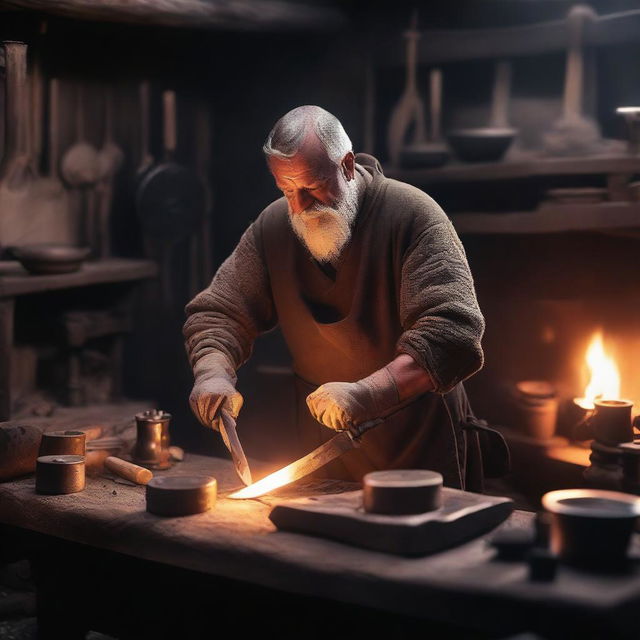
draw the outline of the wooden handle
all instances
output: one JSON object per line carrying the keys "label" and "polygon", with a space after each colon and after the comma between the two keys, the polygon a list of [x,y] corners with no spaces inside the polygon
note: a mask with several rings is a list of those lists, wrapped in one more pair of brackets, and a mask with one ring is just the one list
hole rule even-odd
{"label": "wooden handle", "polygon": [[162,96],[163,100],[163,141],[165,153],[168,159],[172,158],[177,146],[176,106],[175,91],[168,90],[163,92]]}
{"label": "wooden handle", "polygon": [[49,85],[49,151],[48,172],[49,176],[53,177],[57,175],[57,171],[59,155],[59,80],[56,78],[51,78]]}
{"label": "wooden handle", "polygon": [[140,115],[141,149],[141,156],[140,161],[142,166],[148,161],[150,154],[150,143],[149,139],[150,135],[149,117],[150,101],[150,87],[149,82],[145,80],[140,84],[139,91]]}
{"label": "wooden handle", "polygon": [[508,115],[507,117],[511,77],[511,64],[507,61],[501,60],[497,62],[496,67],[493,90],[491,118],[491,126],[497,128],[503,128],[508,127]]}
{"label": "wooden handle", "polygon": [[441,136],[441,120],[442,98],[442,70],[435,68],[430,70],[430,104],[431,130],[430,132],[431,142],[436,142],[440,140]]}
{"label": "wooden handle", "polygon": [[27,110],[25,110],[27,89],[26,84],[27,45],[19,42],[4,41],[5,56],[6,92],[5,160],[10,161],[19,155],[28,153],[26,125]]}
{"label": "wooden handle", "polygon": [[113,456],[108,456],[104,462],[104,466],[113,473],[136,484],[146,485],[152,479],[153,474],[150,470]]}
{"label": "wooden handle", "polygon": [[406,76],[406,84],[405,93],[416,92],[417,82],[417,57],[418,43],[421,35],[417,29],[418,21],[418,14],[415,10],[412,15],[410,29],[404,34],[407,41],[407,46],[406,53],[407,57]]}
{"label": "wooden handle", "polygon": [[565,118],[570,119],[582,114],[584,72],[583,45],[585,24],[597,16],[591,8],[583,5],[577,5],[570,10],[567,20],[569,32],[569,37],[565,81],[565,89],[563,109]]}

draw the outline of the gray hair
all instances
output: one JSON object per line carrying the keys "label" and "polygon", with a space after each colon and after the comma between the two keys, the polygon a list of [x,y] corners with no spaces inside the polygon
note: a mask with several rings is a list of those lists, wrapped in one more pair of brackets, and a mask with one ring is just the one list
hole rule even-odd
{"label": "gray hair", "polygon": [[268,156],[291,157],[297,153],[311,127],[316,134],[331,160],[336,163],[340,162],[348,152],[352,151],[352,144],[341,123],[335,116],[320,107],[313,105],[305,105],[293,109],[279,119],[269,134],[263,146],[263,152]]}

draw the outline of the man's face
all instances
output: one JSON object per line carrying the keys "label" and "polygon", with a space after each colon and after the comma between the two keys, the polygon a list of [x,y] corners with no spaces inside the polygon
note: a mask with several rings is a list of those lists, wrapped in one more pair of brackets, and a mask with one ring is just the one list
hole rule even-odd
{"label": "man's face", "polygon": [[277,186],[287,199],[290,221],[295,232],[316,259],[326,261],[336,258],[351,236],[351,225],[357,212],[358,196],[354,173],[353,153],[349,153],[340,165],[331,161],[321,143],[316,138],[304,143],[300,150],[290,158],[271,156],[267,160]]}

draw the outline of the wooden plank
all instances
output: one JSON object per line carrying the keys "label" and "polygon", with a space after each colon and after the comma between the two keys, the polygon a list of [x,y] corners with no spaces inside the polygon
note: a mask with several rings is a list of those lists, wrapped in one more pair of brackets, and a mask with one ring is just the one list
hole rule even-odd
{"label": "wooden plank", "polygon": [[[482,29],[443,29],[422,31],[418,59],[420,64],[435,64],[484,58],[528,56],[562,51],[566,49],[568,36],[566,19],[540,23],[498,28]],[[640,9],[601,16],[585,26],[585,45],[602,46],[613,45],[640,41]],[[404,54],[404,41],[400,36],[377,47],[377,64],[381,67],[399,66],[403,64]]]}
{"label": "wooden plank", "polygon": [[0,264],[0,297],[6,297],[101,284],[139,280],[151,278],[157,276],[157,266],[155,261],[116,258],[85,263],[79,271],[73,273],[52,275],[30,275],[17,263],[9,262]]}
{"label": "wooden plank", "polygon": [[640,227],[640,203],[616,203],[549,205],[536,211],[507,213],[466,213],[452,214],[451,219],[459,234],[512,234],[553,233],[575,231],[602,231]]}
{"label": "wooden plank", "polygon": [[90,0],[7,0],[2,3],[4,9],[29,10],[46,15],[54,15],[89,21],[142,24],[148,26],[184,27],[198,29],[217,29],[264,32],[304,29],[310,31],[321,31],[333,29],[343,26],[345,22],[344,14],[336,8],[289,2],[282,0],[234,0],[230,2],[223,0]]}
{"label": "wooden plank", "polygon": [[599,155],[586,157],[551,158],[538,156],[531,156],[524,159],[490,163],[454,163],[437,169],[405,169],[387,166],[384,170],[386,176],[416,185],[437,184],[455,182],[480,182],[496,180],[522,179],[540,176],[569,175],[624,174],[632,174],[640,172],[640,157],[627,155]]}

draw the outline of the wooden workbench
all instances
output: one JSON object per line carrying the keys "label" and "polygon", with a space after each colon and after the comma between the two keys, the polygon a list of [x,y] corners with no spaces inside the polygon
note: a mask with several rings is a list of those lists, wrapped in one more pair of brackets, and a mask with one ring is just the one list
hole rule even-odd
{"label": "wooden workbench", "polygon": [[[78,609],[75,597],[82,593],[80,578],[87,556],[78,564],[71,564],[74,556],[68,547],[106,554],[111,560],[100,563],[99,574],[84,578],[91,586],[108,583],[112,594],[133,581],[139,590],[151,588],[158,603],[162,588],[144,583],[139,569],[129,569],[126,577],[106,574],[118,565],[115,556],[153,563],[156,580],[173,567],[190,573],[190,581],[172,580],[183,592],[202,593],[202,587],[193,587],[197,580],[209,578],[265,588],[269,593],[296,594],[315,603],[348,603],[350,620],[375,621],[372,612],[381,612],[428,626],[426,620],[480,630],[488,637],[525,629],[547,633],[564,627],[587,632],[607,630],[607,637],[637,637],[640,626],[637,610],[640,603],[640,573],[637,569],[627,576],[592,576],[562,567],[554,583],[530,583],[524,563],[497,562],[485,538],[425,558],[405,558],[368,551],[324,539],[277,531],[268,518],[272,503],[333,488],[326,483],[285,491],[283,495],[262,500],[236,501],[219,496],[217,507],[208,513],[182,518],[160,518],[145,512],[144,487],[125,485],[103,477],[90,479],[84,492],[62,496],[41,496],[34,493],[34,477],[0,484],[0,522],[12,530],[36,532],[50,541],[67,540],[66,555],[44,548],[48,576],[58,587],[62,576],[73,572],[74,598],[65,600],[73,611]],[[209,474],[218,479],[221,496],[239,485],[227,460],[188,455],[186,460],[164,474]],[[516,511],[502,527],[529,527],[534,514]],[[208,596],[213,617],[220,615],[218,597]],[[242,624],[250,624],[252,616],[246,616]],[[251,605],[246,608],[259,617]],[[58,615],[62,605],[55,603]]]}

